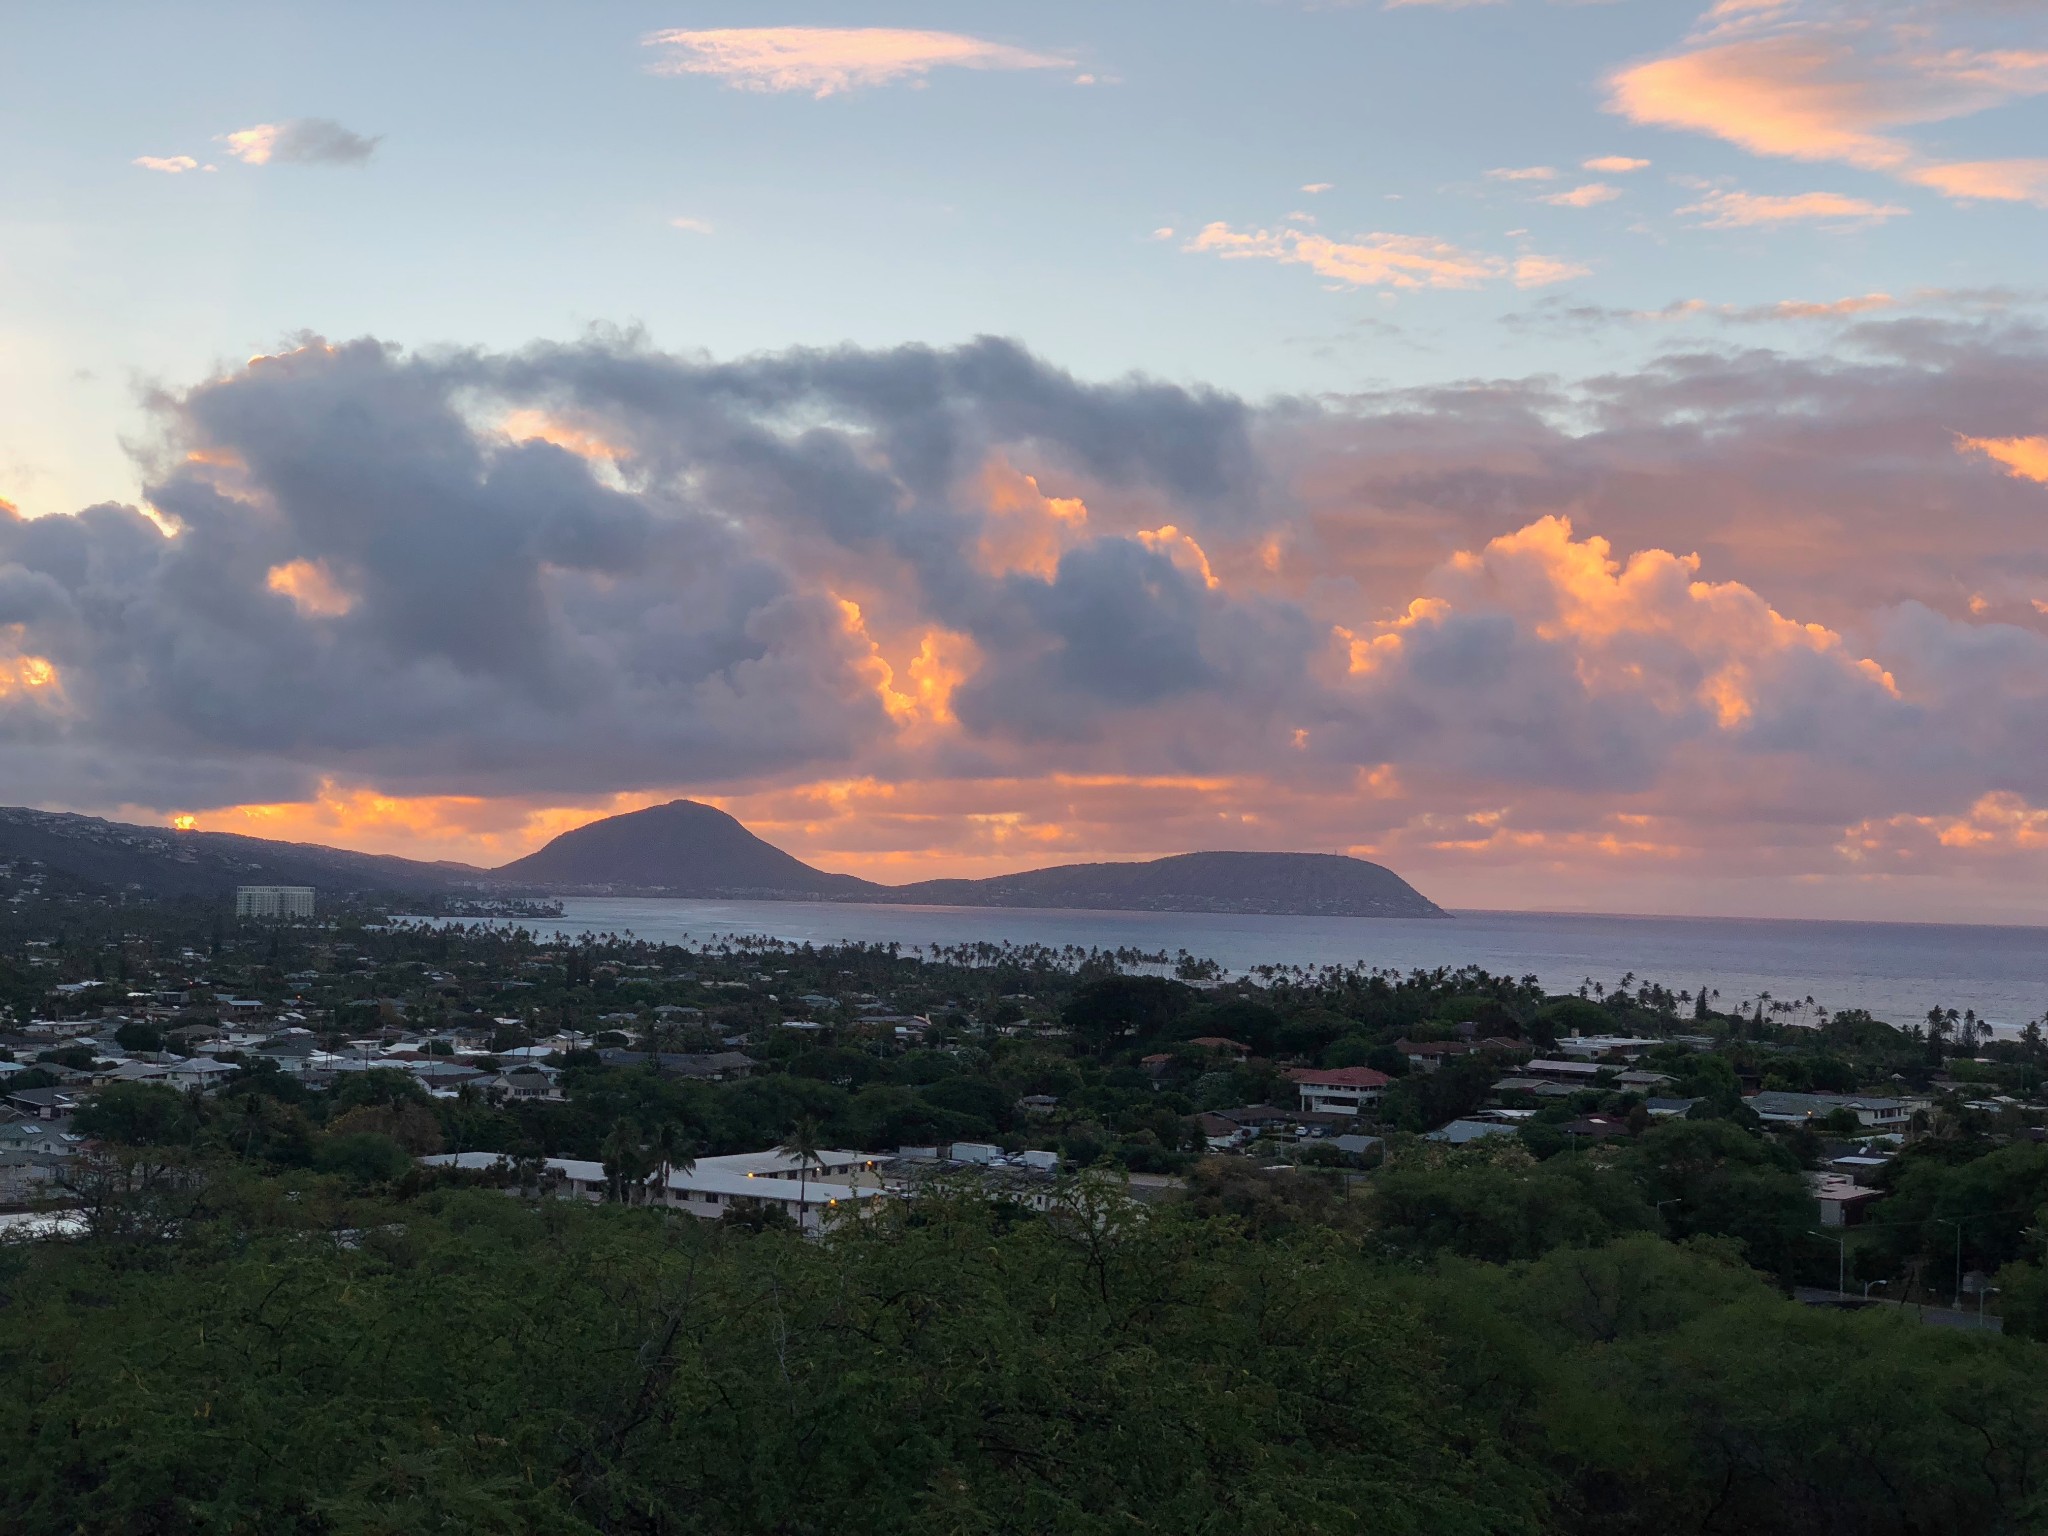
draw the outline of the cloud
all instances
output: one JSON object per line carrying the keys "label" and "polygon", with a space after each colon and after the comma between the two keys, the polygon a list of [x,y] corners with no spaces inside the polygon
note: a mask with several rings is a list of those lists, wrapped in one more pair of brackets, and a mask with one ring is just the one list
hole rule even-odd
{"label": "cloud", "polygon": [[1509,182],[1539,182],[1555,180],[1559,174],[1555,167],[1542,165],[1516,168],[1498,168],[1489,170],[1485,173],[1486,179]]}
{"label": "cloud", "polygon": [[657,74],[705,75],[723,79],[734,89],[762,92],[805,92],[820,98],[871,86],[922,81],[935,69],[949,67],[982,70],[1027,70],[1072,67],[1073,60],[955,33],[931,30],[784,26],[780,27],[658,31],[642,39],[643,46],[660,50],[663,56],[649,68]]}
{"label": "cloud", "polygon": [[[1966,874],[2018,911],[2043,914],[2041,853],[1966,841],[2048,807],[2048,617],[2040,485],[1984,466],[2018,467],[2048,388],[2048,346],[2024,323],[1900,315],[1868,296],[1799,307],[1855,329],[1819,356],[1694,343],[1644,368],[1579,380],[1524,379],[1255,406],[1214,390],[1075,379],[1012,344],[791,351],[724,363],[606,335],[508,352],[308,342],[156,400],[143,464],[151,514],[116,506],[0,523],[0,765],[15,798],[496,861],[577,820],[681,793],[715,796],[805,852],[909,876],[1215,846],[1352,848],[1393,863],[1443,899],[1691,910],[1946,911]],[[1913,859],[1843,851],[1888,838]]]}
{"label": "cloud", "polygon": [[1337,284],[1403,290],[1473,288],[1509,277],[1521,287],[1533,287],[1586,274],[1586,267],[1534,254],[1515,260],[1468,250],[1433,238],[1376,232],[1341,241],[1297,227],[1240,230],[1220,221],[1209,224],[1183,245],[1182,250],[1215,255],[1227,260],[1265,260],[1306,267]]}
{"label": "cloud", "polygon": [[1959,451],[1980,453],[2003,466],[2011,477],[2048,485],[2048,435],[1999,439],[1960,437],[1957,444]]}
{"label": "cloud", "polygon": [[1651,161],[1623,156],[1601,156],[1582,161],[1582,169],[1601,174],[1628,174],[1650,167]]}
{"label": "cloud", "polygon": [[1928,164],[1906,171],[1906,179],[1917,185],[1930,188],[1958,201],[1988,201],[2021,202],[2048,207],[2048,159],[2038,158]]}
{"label": "cloud", "polygon": [[1605,183],[1595,182],[1582,185],[1564,192],[1543,196],[1540,201],[1555,206],[1574,208],[1587,208],[1618,199],[1622,195],[1621,190]]}
{"label": "cloud", "polygon": [[[155,172],[176,175],[200,169],[200,163],[192,157],[183,155],[164,157],[146,156],[135,157],[131,162],[134,166]],[[207,166],[208,171],[214,167]]]}
{"label": "cloud", "polygon": [[1732,320],[1750,322],[1778,320],[1843,319],[1895,308],[1900,302],[1889,294],[1873,292],[1829,301],[1784,300],[1771,305],[1744,307],[1724,307],[1719,313]]}
{"label": "cloud", "polygon": [[1614,71],[1607,80],[1607,108],[1637,124],[1708,134],[1762,156],[1841,164],[1883,173],[1955,198],[2041,202],[2045,193],[2039,160],[1943,162],[1901,133],[1905,129],[1972,116],[2004,103],[2048,92],[2048,51],[2026,46],[1978,47],[1940,41],[1928,24],[1884,26],[1815,6],[1749,3],[1715,7],[1685,47]]}
{"label": "cloud", "polygon": [[1305,266],[1322,276],[1344,284],[1402,289],[1437,288],[1471,288],[1503,276],[1507,269],[1503,259],[1471,252],[1437,239],[1375,232],[1346,242],[1294,228],[1239,230],[1219,221],[1206,226],[1183,246],[1183,250],[1217,255],[1227,260],[1256,259]]}
{"label": "cloud", "polygon": [[1333,189],[1334,184],[1327,182],[1312,182],[1301,186],[1298,190],[1311,195],[1319,195]]}
{"label": "cloud", "polygon": [[1715,191],[1704,194],[1699,202],[1680,207],[1679,214],[1703,214],[1702,226],[1709,228],[1746,228],[1804,222],[1852,223],[1875,223],[1907,214],[1906,208],[1830,192],[1814,192],[1786,195],[1753,194],[1737,191]]}
{"label": "cloud", "polygon": [[1542,287],[1591,275],[1592,268],[1579,263],[1536,255],[1526,255],[1515,259],[1512,270],[1515,287],[1526,289]]}
{"label": "cloud", "polygon": [[668,220],[670,227],[689,233],[708,234],[714,233],[714,226],[706,220],[687,216],[677,216]]}
{"label": "cloud", "polygon": [[331,120],[322,118],[299,118],[277,123],[263,123],[219,136],[229,154],[247,164],[363,165],[371,158],[382,136],[364,137]]}

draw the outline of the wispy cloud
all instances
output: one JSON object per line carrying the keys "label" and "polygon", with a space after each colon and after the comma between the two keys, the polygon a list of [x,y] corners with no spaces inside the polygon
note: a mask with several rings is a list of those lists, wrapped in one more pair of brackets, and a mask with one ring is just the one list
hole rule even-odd
{"label": "wispy cloud", "polygon": [[[154,172],[175,175],[202,169],[199,162],[191,156],[183,155],[164,157],[144,155],[136,157],[130,163],[140,168]],[[209,170],[215,169],[209,165],[203,168]]]}
{"label": "wispy cloud", "polygon": [[1222,221],[1208,224],[1182,248],[1188,251],[1213,254],[1226,259],[1256,259],[1305,266],[1322,276],[1347,285],[1403,289],[1476,287],[1507,274],[1505,260],[1425,237],[1373,232],[1345,242],[1295,228],[1237,230]]}
{"label": "wispy cloud", "polygon": [[1527,289],[1586,275],[1588,269],[1571,262],[1530,254],[1513,261],[1432,238],[1373,231],[1342,241],[1293,226],[1239,230],[1221,221],[1208,224],[1182,247],[1186,251],[1216,255],[1224,259],[1254,259],[1307,267],[1324,278],[1349,286],[1395,289],[1469,289],[1505,279]]}
{"label": "wispy cloud", "polygon": [[2048,203],[2048,162],[2027,159],[1945,163],[1900,134],[1904,128],[1968,117],[2008,101],[2048,93],[2048,49],[1947,46],[1927,24],[1881,27],[1864,18],[1767,0],[1725,0],[1709,12],[1684,48],[1617,70],[1608,78],[1608,108],[1635,123],[1709,134],[1761,156],[1843,164],[1881,173],[1958,198]]}
{"label": "wispy cloud", "polygon": [[247,164],[361,165],[369,161],[382,136],[362,136],[327,118],[297,118],[278,123],[263,123],[218,136],[230,155]]}
{"label": "wispy cloud", "polygon": [[1513,284],[1520,289],[1534,289],[1591,275],[1591,268],[1581,263],[1538,255],[1525,255],[1516,259],[1512,267]]}
{"label": "wispy cloud", "polygon": [[1310,195],[1319,195],[1333,189],[1333,183],[1327,182],[1312,182],[1301,186],[1299,190]]}
{"label": "wispy cloud", "polygon": [[1649,168],[1650,160],[1623,156],[1601,156],[1581,161],[1582,169],[1601,174],[1626,174]]}
{"label": "wispy cloud", "polygon": [[1593,182],[1565,191],[1544,196],[1539,201],[1555,206],[1575,208],[1586,208],[1612,201],[1622,196],[1621,190],[1606,183]]}
{"label": "wispy cloud", "polygon": [[1486,179],[1507,182],[1543,182],[1557,179],[1559,173],[1554,167],[1542,165],[1517,168],[1495,168],[1485,172]]}
{"label": "wispy cloud", "polygon": [[1743,228],[1805,222],[1873,223],[1907,214],[1906,208],[1830,192],[1813,192],[1785,195],[1754,194],[1738,191],[1707,192],[1700,201],[1680,208],[1680,215],[1703,215],[1703,228]]}
{"label": "wispy cloud", "polygon": [[1725,307],[1719,312],[1726,318],[1740,322],[1758,322],[1779,320],[1842,319],[1898,307],[1899,300],[1884,292],[1873,292],[1829,301],[1786,300],[1770,305],[1733,308]]}
{"label": "wispy cloud", "polygon": [[670,227],[689,233],[708,234],[714,233],[714,226],[708,221],[690,216],[677,216],[668,220]]}
{"label": "wispy cloud", "polygon": [[786,26],[782,27],[658,31],[642,39],[643,46],[659,50],[662,56],[649,68],[657,74],[710,76],[722,79],[732,88],[760,92],[804,92],[822,98],[864,87],[922,80],[935,69],[1020,70],[1071,68],[1074,60],[960,34],[933,30]]}

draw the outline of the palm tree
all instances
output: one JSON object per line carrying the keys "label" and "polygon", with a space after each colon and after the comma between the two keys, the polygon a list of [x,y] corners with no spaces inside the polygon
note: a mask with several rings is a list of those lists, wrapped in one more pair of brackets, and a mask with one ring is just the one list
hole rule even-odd
{"label": "palm tree", "polygon": [[659,1186],[663,1203],[668,1201],[669,1181],[672,1173],[688,1174],[694,1171],[696,1164],[694,1143],[685,1138],[675,1122],[665,1120],[658,1129],[654,1137],[653,1150],[658,1164]]}
{"label": "palm tree", "polygon": [[614,1198],[626,1203],[633,1202],[632,1189],[637,1185],[645,1194],[645,1182],[648,1172],[647,1155],[638,1130],[629,1120],[621,1118],[615,1125],[600,1148],[604,1169]]}
{"label": "palm tree", "polygon": [[800,1117],[779,1149],[795,1159],[798,1165],[800,1181],[799,1230],[802,1230],[807,1212],[808,1169],[821,1162],[819,1155],[819,1129],[815,1120],[808,1116]]}

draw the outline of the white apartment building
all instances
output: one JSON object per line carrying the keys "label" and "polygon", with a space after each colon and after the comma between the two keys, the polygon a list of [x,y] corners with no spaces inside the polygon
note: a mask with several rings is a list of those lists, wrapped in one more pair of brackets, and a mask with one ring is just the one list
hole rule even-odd
{"label": "white apartment building", "polygon": [[270,919],[312,918],[315,910],[315,888],[299,886],[271,886],[243,885],[236,889],[236,914],[237,918]]}

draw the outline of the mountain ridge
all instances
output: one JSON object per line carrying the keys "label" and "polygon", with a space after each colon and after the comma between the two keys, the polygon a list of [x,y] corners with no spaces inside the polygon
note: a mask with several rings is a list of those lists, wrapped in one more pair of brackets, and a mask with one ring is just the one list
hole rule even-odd
{"label": "mountain ridge", "polygon": [[334,890],[429,895],[471,892],[794,900],[953,906],[1379,917],[1447,917],[1446,912],[1385,866],[1338,854],[1203,851],[1150,860],[1062,865],[979,879],[939,879],[892,886],[814,868],[755,835],[729,814],[699,802],[680,800],[586,823],[496,870],[234,835],[139,826],[73,814],[0,807],[0,863],[53,868],[101,886],[161,895],[221,895],[243,883],[307,884]]}

